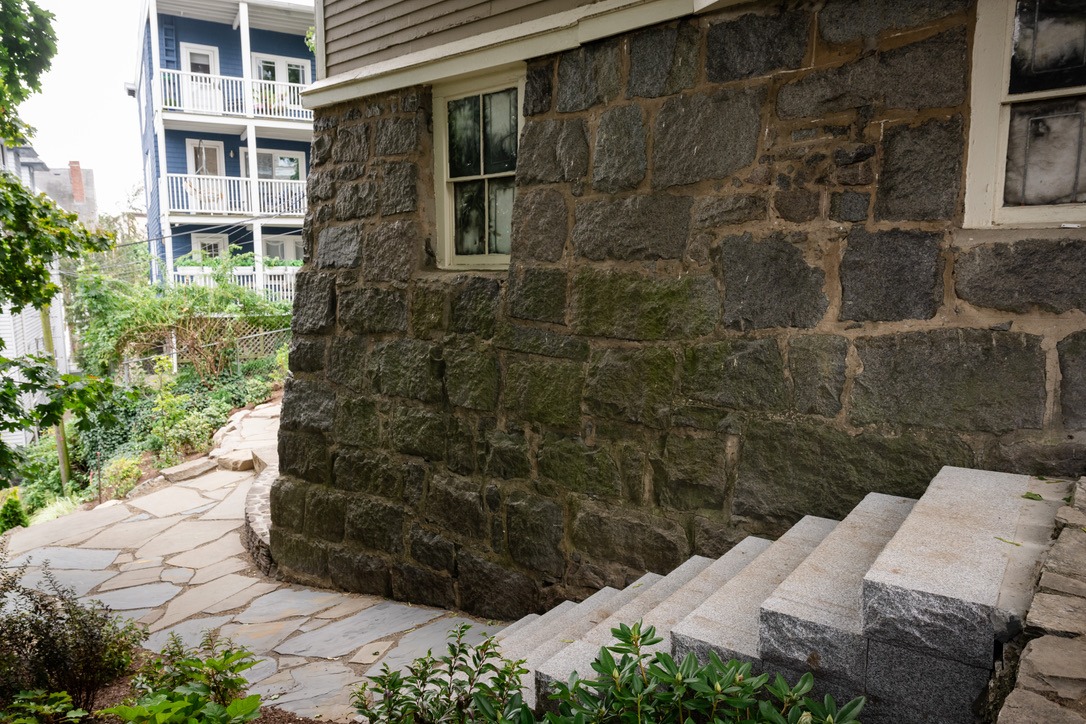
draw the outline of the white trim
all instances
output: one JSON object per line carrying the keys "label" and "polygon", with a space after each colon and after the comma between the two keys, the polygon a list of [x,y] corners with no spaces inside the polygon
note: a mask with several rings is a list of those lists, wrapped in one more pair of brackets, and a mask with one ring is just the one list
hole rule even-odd
{"label": "white trim", "polygon": [[454,232],[455,228],[452,180],[448,178],[448,102],[462,97],[482,94],[516,86],[518,93],[518,131],[523,128],[524,118],[522,113],[525,84],[525,65],[515,64],[485,75],[464,79],[434,87],[433,92],[435,214],[437,229],[437,263],[439,268],[463,270],[500,270],[509,268],[510,255],[496,254],[457,256],[455,252]]}
{"label": "white trim", "polygon": [[[257,147],[256,154],[265,153],[297,158],[300,162],[300,180],[304,182],[307,178],[306,168],[306,156],[305,152],[279,149],[265,148]],[[276,180],[274,176],[270,179],[260,179],[258,175],[258,168],[255,176],[251,173],[247,173],[248,167],[248,158],[249,150],[247,146],[240,149],[241,176],[246,177],[250,177],[254,180]]]}
{"label": "white trim", "polygon": [[218,248],[218,257],[212,257],[216,258],[220,257],[228,251],[229,238],[227,234],[215,233],[190,232],[190,237],[191,243],[190,256],[193,260],[203,262],[204,260],[204,244],[215,244]]}
{"label": "white trim", "polygon": [[[308,85],[311,81],[311,63],[309,59],[253,52],[250,56],[253,80],[262,80],[257,72],[259,62],[267,60],[276,63],[277,83],[287,83],[286,73],[288,64],[299,65],[303,67],[303,77],[302,84]],[[277,78],[281,72],[283,77]]]}
{"label": "white trim", "polygon": [[712,11],[739,4],[749,0],[599,0],[564,12],[424,50],[404,54],[395,58],[319,80],[302,93],[303,105],[311,109],[420,84],[432,84],[510,64],[575,48],[588,42],[697,13]]}
{"label": "white trim", "polygon": [[314,24],[314,42],[317,80],[322,80],[327,76],[326,59],[326,52],[324,38],[325,19],[324,10],[324,2],[316,2]]}
{"label": "white trim", "polygon": [[208,175],[222,176],[226,176],[224,143],[222,141],[218,141],[193,138],[186,138],[186,159],[187,173],[191,175],[197,174],[195,167],[193,151],[199,146],[209,147],[213,147],[217,149],[219,153],[219,160],[220,166],[219,173]]}
{"label": "white trim", "polygon": [[179,49],[181,69],[184,72],[192,72],[189,66],[189,53],[194,51],[208,53],[210,58],[211,71],[210,75],[220,76],[219,49],[217,46],[213,46],[184,42],[179,42]]}
{"label": "white trim", "polygon": [[1003,204],[1011,110],[1011,104],[1085,93],[1082,87],[1013,95],[1008,94],[1012,53],[1012,34],[1015,24],[1016,0],[986,0],[978,4],[973,50],[970,106],[971,110],[966,173],[964,228],[1020,227],[1043,228],[1069,223],[1086,223],[1086,203],[1005,207]]}
{"label": "white trim", "polygon": [[[268,234],[263,236],[265,250],[269,243],[282,243],[284,246],[284,256],[280,257],[275,257],[284,260],[301,260],[303,256],[299,253],[303,250],[299,246],[301,239],[300,235],[294,234]],[[265,257],[271,257],[271,254],[265,251]]]}

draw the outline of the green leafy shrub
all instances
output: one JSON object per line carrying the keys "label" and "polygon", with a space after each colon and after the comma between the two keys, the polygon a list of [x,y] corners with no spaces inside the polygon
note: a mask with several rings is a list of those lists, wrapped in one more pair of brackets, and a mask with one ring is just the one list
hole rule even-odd
{"label": "green leafy shrub", "polygon": [[778,674],[770,684],[770,675],[752,676],[750,664],[735,661],[723,662],[713,654],[704,666],[691,654],[678,663],[665,652],[646,653],[647,649],[661,642],[654,629],[636,624],[612,629],[617,643],[602,649],[591,667],[597,678],[572,677],[568,683],[556,684],[547,704],[550,710],[541,720],[523,703],[519,676],[525,672],[522,661],[512,662],[502,658],[492,637],[475,648],[462,642],[467,625],[450,632],[449,654],[436,659],[431,655],[415,660],[406,676],[386,668],[352,694],[357,712],[370,724],[418,724],[441,721],[457,724],[480,721],[508,722],[512,724],[621,724],[638,722],[668,724],[854,724],[866,700],[858,698],[839,708],[830,696],[819,702],[807,697],[815,682],[808,672],[792,687]]}
{"label": "green leafy shrub", "polygon": [[250,652],[209,631],[204,634],[200,648],[188,649],[176,635],[171,635],[162,654],[149,661],[133,679],[132,685],[137,698],[135,702],[106,709],[101,712],[135,724],[187,724],[192,721],[210,724],[240,724],[259,717],[260,695],[243,696],[248,684],[242,673],[257,663]]}
{"label": "green leafy shrub", "polygon": [[12,489],[5,499],[3,504],[0,508],[0,534],[16,527],[26,527],[30,524],[27,514],[20,501],[17,489]]}
{"label": "green leafy shrub", "polygon": [[40,690],[69,693],[75,709],[92,709],[97,692],[128,671],[136,651],[147,635],[134,621],[119,622],[105,606],[93,601],[85,603],[77,599],[74,590],[60,585],[45,569],[46,591],[38,591],[22,584],[26,565],[8,569],[6,547],[0,544],[0,598],[5,604],[0,613],[0,707],[22,691]]}
{"label": "green leafy shrub", "polygon": [[48,693],[43,690],[32,690],[18,693],[5,712],[0,712],[0,724],[73,724],[81,721],[88,716],[88,712],[74,707],[71,697],[66,692]]}
{"label": "green leafy shrub", "polygon": [[470,625],[462,625],[449,632],[448,654],[439,658],[428,656],[414,660],[406,677],[384,665],[379,676],[371,677],[372,685],[364,683],[352,693],[352,702],[361,716],[370,724],[383,723],[422,724],[426,722],[446,722],[458,724],[480,721],[502,721],[528,724],[535,721],[532,711],[523,702],[519,676],[525,672],[520,663],[502,659],[496,641],[490,637],[478,646],[471,646],[463,640]]}
{"label": "green leafy shrub", "polygon": [[122,497],[132,490],[140,480],[142,473],[139,459],[132,457],[119,457],[112,460],[103,470],[103,484],[113,489],[115,497]]}

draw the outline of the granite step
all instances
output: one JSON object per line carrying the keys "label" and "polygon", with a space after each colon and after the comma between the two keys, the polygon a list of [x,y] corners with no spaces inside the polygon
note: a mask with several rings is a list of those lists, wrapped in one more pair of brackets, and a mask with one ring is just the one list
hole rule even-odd
{"label": "granite step", "polygon": [[1055,516],[1069,490],[1069,483],[1040,480],[1027,476],[944,466],[864,577],[862,587],[863,635],[883,645],[990,670],[996,641],[1008,641],[1021,630],[1043,557],[1050,546]]}
{"label": "granite step", "polygon": [[864,498],[788,576],[761,606],[759,630],[759,657],[772,665],[780,664],[791,670],[811,670],[819,680],[834,679],[863,690],[867,666],[867,642],[863,635],[861,589],[865,574],[905,520],[916,501],[908,498],[872,493]]}
{"label": "granite step", "polygon": [[[535,617],[521,626],[514,625],[498,633],[495,637],[501,642],[503,654],[507,658],[513,658],[507,654],[511,649],[522,648],[530,648],[532,639],[549,630],[552,623],[576,607],[579,603],[572,601],[563,601],[542,615],[530,614]],[[617,593],[616,589],[606,587],[596,592],[587,601],[597,597],[604,599]]]}
{"label": "granite step", "polygon": [[601,647],[613,642],[612,629],[623,623],[630,625],[639,620],[643,622],[643,630],[652,625],[663,642],[646,648],[646,651],[670,650],[670,631],[673,626],[769,546],[770,542],[759,538],[747,537],[719,559],[698,566],[691,577],[681,566],[646,593],[585,634],[583,638],[567,646],[536,669],[536,686],[538,691],[544,691],[554,681],[567,681],[574,671],[583,677],[594,676],[591,666]]}
{"label": "granite step", "polygon": [[745,567],[677,624],[671,630],[672,654],[677,660],[692,652],[702,661],[707,660],[709,652],[713,651],[724,660],[735,659],[753,664],[756,674],[762,667],[759,651],[759,615],[761,605],[837,525],[836,521],[807,515],[757,557],[757,564]]}
{"label": "granite step", "polygon": [[525,616],[517,620],[494,635],[494,638],[500,641],[510,635],[523,628],[529,624],[541,618],[540,614],[533,613]]}
{"label": "granite step", "polygon": [[654,573],[647,573],[627,587],[599,600],[595,594],[554,620],[541,635],[532,638],[530,647],[522,645],[519,640],[511,652],[503,645],[503,656],[508,659],[525,659],[525,668],[530,672],[522,677],[525,702],[534,707],[536,703],[535,677],[532,673],[537,666],[555,654],[659,582],[663,577]]}

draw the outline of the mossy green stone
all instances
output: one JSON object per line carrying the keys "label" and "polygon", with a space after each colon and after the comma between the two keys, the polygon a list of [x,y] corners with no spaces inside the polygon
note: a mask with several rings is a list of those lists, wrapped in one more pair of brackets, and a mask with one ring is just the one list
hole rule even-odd
{"label": "mossy green stone", "polygon": [[622,419],[655,427],[665,427],[668,422],[676,381],[677,362],[673,351],[665,348],[609,349],[596,350],[590,357],[585,393],[586,406],[591,414]]}
{"label": "mossy green stone", "polygon": [[584,268],[579,271],[574,278],[571,308],[573,330],[582,335],[637,340],[660,340],[698,337],[713,331],[721,315],[721,299],[712,276],[686,276],[671,278],[655,275]]}
{"label": "mossy green stone", "polygon": [[788,390],[785,382],[783,358],[776,340],[772,338],[757,339],[734,339],[698,345],[687,349],[684,362],[682,389],[685,395],[692,399],[733,409],[783,411],[788,407]]}
{"label": "mossy green stone", "polygon": [[555,436],[547,436],[540,446],[538,457],[538,469],[541,476],[557,484],[558,488],[595,496],[614,497],[621,495],[622,484],[617,463],[610,449],[605,446],[589,446],[580,440]]}
{"label": "mossy green stone", "polygon": [[445,345],[443,352],[445,363],[445,384],[449,401],[452,405],[479,410],[490,411],[496,408],[499,390],[499,372],[497,358],[489,344],[473,344],[470,339],[459,339]]}
{"label": "mossy green stone", "polygon": [[504,408],[517,417],[561,428],[575,428],[579,425],[581,400],[584,381],[584,370],[581,364],[558,360],[513,360],[505,368]]}

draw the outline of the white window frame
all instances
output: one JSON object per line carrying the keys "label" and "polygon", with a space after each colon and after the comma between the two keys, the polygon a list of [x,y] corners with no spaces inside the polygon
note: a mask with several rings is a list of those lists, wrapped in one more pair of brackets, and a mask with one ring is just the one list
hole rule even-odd
{"label": "white window frame", "polygon": [[216,176],[223,177],[227,175],[226,170],[224,144],[222,141],[217,141],[194,138],[186,138],[186,159],[187,173],[190,175],[197,175],[194,159],[194,150],[202,144],[205,147],[213,147],[217,149],[219,153],[220,170],[222,172]]}
{"label": "white window frame", "polygon": [[284,246],[284,252],[285,256],[276,258],[292,261],[302,260],[302,256],[301,239],[299,235],[293,234],[267,234],[262,237],[264,245],[264,254],[267,259],[271,257],[268,247],[269,243],[282,243]]}
{"label": "white window frame", "polygon": [[205,45],[186,42],[179,43],[179,50],[181,58],[182,72],[191,72],[188,66],[189,54],[191,51],[208,53],[210,58],[211,76],[220,76],[219,48],[216,46]]}
{"label": "white window frame", "polygon": [[1086,203],[1005,207],[1003,203],[1011,109],[1011,104],[1076,95],[1086,95],[1086,86],[1014,95],[1008,94],[1016,0],[984,0],[977,5],[977,19],[973,50],[970,126],[967,163],[964,228],[1048,228],[1086,223]]}
{"label": "white window frame", "polygon": [[[306,153],[301,151],[292,151],[276,149],[262,148],[257,147],[257,154],[264,153],[286,156],[297,158],[300,162],[300,173],[301,177],[298,181],[307,181]],[[242,174],[243,177],[250,179],[248,163],[248,148],[243,146],[240,150],[240,159]],[[269,181],[278,180],[273,178],[269,179],[260,179],[258,176],[258,180]]]}
{"label": "white window frame", "polygon": [[[462,270],[503,270],[509,267],[511,256],[498,254],[461,256],[455,254],[453,184],[448,175],[448,102],[461,98],[516,87],[518,92],[518,135],[522,132],[524,124],[523,110],[526,68],[522,62],[497,70],[434,86],[433,93],[434,123],[434,155],[435,205],[437,228],[437,263],[439,268]],[[520,155],[518,147],[518,165]]]}
{"label": "white window frame", "polygon": [[[303,85],[308,85],[312,83],[312,74],[311,61],[307,59],[261,53],[251,53],[252,77],[256,80],[261,80],[258,73],[260,61],[273,61],[277,67],[277,76],[281,74],[285,78],[287,74],[287,64],[294,64],[303,66]],[[274,82],[285,83],[289,81],[282,80]]]}
{"label": "white window frame", "polygon": [[206,265],[207,260],[204,256],[204,244],[216,244],[219,250],[218,256],[212,258],[220,258],[228,252],[229,244],[229,238],[227,234],[206,233],[194,232],[190,234],[191,244],[191,249],[190,254],[192,259],[202,265]]}

